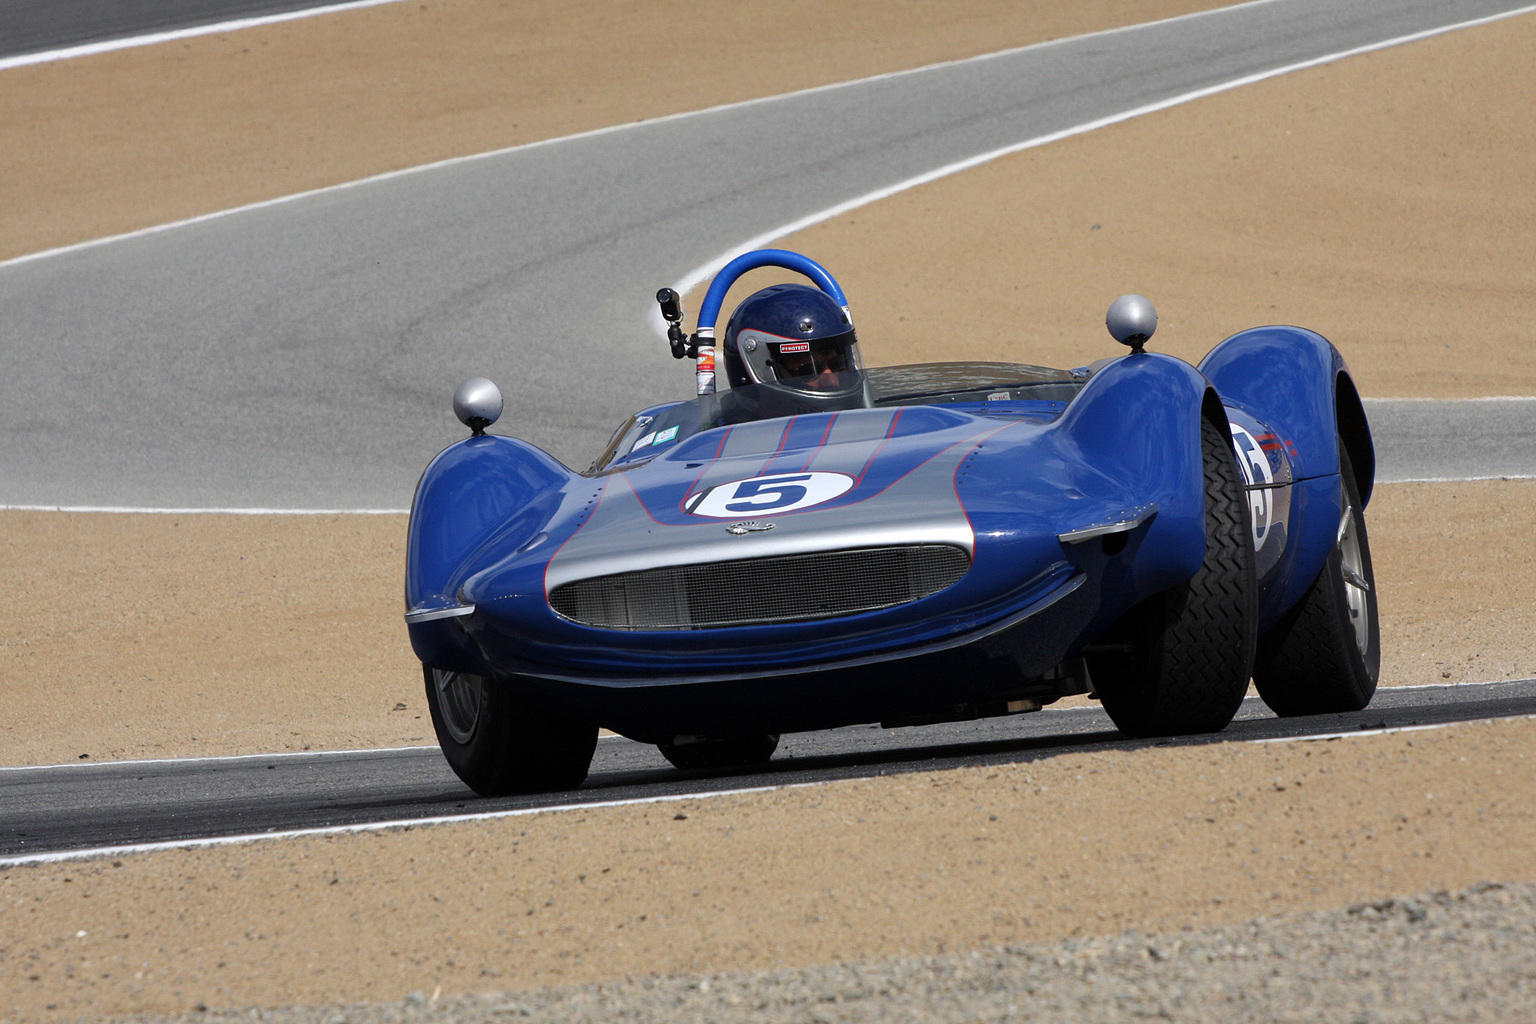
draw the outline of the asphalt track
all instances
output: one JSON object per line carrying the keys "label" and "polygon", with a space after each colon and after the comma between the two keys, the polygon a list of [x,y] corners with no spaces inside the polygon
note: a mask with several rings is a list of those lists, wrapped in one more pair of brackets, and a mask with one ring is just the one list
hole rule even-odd
{"label": "asphalt track", "polygon": [[[1315,0],[1267,1],[834,87],[633,125],[407,172],[101,244],[0,264],[0,357],[8,371],[0,380],[0,505],[169,507],[403,508],[427,459],[461,432],[447,401],[457,381],[477,372],[500,381],[509,398],[501,430],[534,441],[575,467],[583,467],[625,412],[690,391],[689,365],[670,360],[656,330],[651,294],[712,260],[862,195],[893,188],[947,165],[1298,63],[1520,8],[1508,0],[1386,0],[1364,5]],[[1445,453],[1446,438],[1426,406],[1428,448]],[[1526,475],[1530,467],[1501,461],[1499,474]]]}
{"label": "asphalt track", "polygon": [[1536,478],[1536,397],[1504,398],[1451,401],[1408,399],[1365,399],[1365,405],[1377,449],[1377,482],[1514,478]]}
{"label": "asphalt track", "polygon": [[616,802],[666,800],[763,787],[780,787],[976,765],[1034,762],[1066,753],[1334,736],[1536,714],[1536,678],[1515,681],[1422,688],[1383,688],[1363,712],[1278,720],[1255,698],[1247,699],[1235,722],[1220,734],[1153,741],[1125,739],[1097,706],[970,722],[889,730],[869,726],[787,736],[770,765],[741,774],[674,770],[652,746],[617,738],[600,741],[588,783],[575,792],[489,799],[477,798],[454,777],[436,747],[310,754],[0,769],[0,868],[54,854],[230,837],[491,815]]}
{"label": "asphalt track", "polygon": [[233,20],[284,14],[331,6],[315,0],[155,0],[151,3],[143,0],[0,0],[0,59],[170,31],[217,25]]}

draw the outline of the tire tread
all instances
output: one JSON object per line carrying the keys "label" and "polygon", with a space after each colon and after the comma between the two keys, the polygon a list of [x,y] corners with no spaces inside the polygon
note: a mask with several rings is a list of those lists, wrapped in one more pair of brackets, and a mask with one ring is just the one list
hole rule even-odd
{"label": "tire tread", "polygon": [[1256,645],[1257,592],[1249,515],[1229,437],[1211,420],[1201,417],[1201,442],[1206,513],[1206,549],[1202,564],[1190,580],[1139,605],[1128,616],[1133,645],[1139,648],[1135,657],[1102,659],[1089,663],[1105,708],[1121,731],[1134,736],[1178,735],[1217,731],[1229,724],[1246,692]]}
{"label": "tire tread", "polygon": [[1340,452],[1342,494],[1358,518],[1355,523],[1367,580],[1373,588],[1369,602],[1371,622],[1367,651],[1362,655],[1354,638],[1344,595],[1339,549],[1334,547],[1306,594],[1260,639],[1254,670],[1255,683],[1263,700],[1276,714],[1283,717],[1356,711],[1366,708],[1376,689],[1380,660],[1379,621],[1374,590],[1375,584],[1364,518],[1350,461],[1341,443]]}

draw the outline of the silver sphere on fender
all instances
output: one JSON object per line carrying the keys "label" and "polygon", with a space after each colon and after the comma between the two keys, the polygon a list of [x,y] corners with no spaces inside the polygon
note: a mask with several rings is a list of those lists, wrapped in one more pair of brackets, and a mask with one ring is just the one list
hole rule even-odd
{"label": "silver sphere on fender", "polygon": [[1153,304],[1146,298],[1136,294],[1121,295],[1109,306],[1105,323],[1110,334],[1118,341],[1132,348],[1133,352],[1139,352],[1155,332],[1158,318]]}
{"label": "silver sphere on fender", "polygon": [[503,399],[501,391],[491,380],[481,377],[473,377],[464,381],[457,389],[453,398],[453,408],[458,419],[471,429],[474,436],[479,436],[500,417],[503,407]]}

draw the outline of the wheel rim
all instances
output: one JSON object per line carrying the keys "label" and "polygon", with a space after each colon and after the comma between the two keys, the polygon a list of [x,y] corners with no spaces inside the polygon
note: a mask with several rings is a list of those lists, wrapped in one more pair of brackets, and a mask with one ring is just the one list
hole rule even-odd
{"label": "wheel rim", "polygon": [[454,740],[461,744],[468,743],[474,734],[483,708],[484,690],[484,679],[476,675],[433,669],[437,695],[437,702],[441,720],[446,730]]}
{"label": "wheel rim", "polygon": [[1357,524],[1358,511],[1350,507],[1344,517],[1338,541],[1347,607],[1357,646],[1362,656],[1366,654],[1369,643],[1371,612],[1369,598],[1371,583],[1366,577]]}

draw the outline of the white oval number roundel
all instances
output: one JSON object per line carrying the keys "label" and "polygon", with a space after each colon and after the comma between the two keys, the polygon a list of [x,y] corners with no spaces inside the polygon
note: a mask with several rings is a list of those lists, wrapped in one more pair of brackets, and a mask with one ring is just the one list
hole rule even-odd
{"label": "white oval number roundel", "polygon": [[854,486],[855,479],[845,474],[828,472],[799,472],[757,477],[720,484],[690,495],[683,503],[684,510],[694,515],[718,518],[742,518],[768,513],[783,513],[811,507],[839,497]]}
{"label": "white oval number roundel", "polygon": [[1267,455],[1253,435],[1238,423],[1229,423],[1238,458],[1238,465],[1247,486],[1247,494],[1250,505],[1253,543],[1256,551],[1262,548],[1268,537],[1273,518],[1273,490],[1274,477]]}

